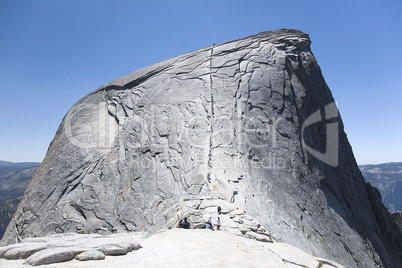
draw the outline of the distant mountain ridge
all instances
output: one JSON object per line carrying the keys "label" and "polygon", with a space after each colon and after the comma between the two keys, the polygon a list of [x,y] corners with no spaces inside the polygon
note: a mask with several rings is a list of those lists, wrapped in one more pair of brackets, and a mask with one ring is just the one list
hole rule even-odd
{"label": "distant mountain ridge", "polygon": [[38,167],[31,167],[25,169],[14,171],[6,174],[0,175],[0,201],[4,201],[22,196],[24,193],[29,183],[36,171]]}
{"label": "distant mountain ridge", "polygon": [[4,161],[0,160],[0,167],[7,166],[17,167],[26,168],[40,165],[40,162],[16,162]]}
{"label": "distant mountain ridge", "polygon": [[21,170],[28,168],[35,167],[37,167],[41,164],[38,162],[14,162],[4,161],[0,160],[0,176],[14,171]]}
{"label": "distant mountain ridge", "polygon": [[0,201],[0,237],[2,237],[6,229],[18,206],[23,196],[19,196],[19,197],[5,201]]}
{"label": "distant mountain ridge", "polygon": [[386,163],[374,165],[360,165],[359,167],[366,181],[376,188],[380,191],[383,203],[391,212],[402,211],[402,162],[393,162],[389,163]]}
{"label": "distant mountain ridge", "polygon": [[[28,185],[35,173],[40,163],[32,162],[15,163],[11,162],[4,161],[0,161],[0,236],[1,238],[17,208],[26,189]],[[7,174],[2,174],[3,171]],[[8,172],[7,170],[12,170]]]}

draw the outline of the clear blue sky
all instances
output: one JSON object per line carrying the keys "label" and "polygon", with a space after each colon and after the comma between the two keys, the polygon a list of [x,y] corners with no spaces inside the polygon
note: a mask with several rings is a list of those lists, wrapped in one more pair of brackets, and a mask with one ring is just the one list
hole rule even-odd
{"label": "clear blue sky", "polygon": [[169,58],[217,43],[228,41],[264,31],[282,28],[297,28],[309,34],[312,41],[312,50],[322,69],[324,77],[339,105],[345,128],[359,164],[402,161],[402,0],[374,1],[370,0],[346,1],[334,0],[298,1],[243,1],[127,1],[75,0],[0,0],[0,160],[17,161],[42,161],[62,119],[72,105],[82,97],[104,84],[138,69]]}

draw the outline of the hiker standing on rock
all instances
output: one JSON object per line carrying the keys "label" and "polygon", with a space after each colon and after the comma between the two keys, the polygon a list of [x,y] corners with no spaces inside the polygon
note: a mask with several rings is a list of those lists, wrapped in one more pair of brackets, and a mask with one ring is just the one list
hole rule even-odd
{"label": "hiker standing on rock", "polygon": [[211,216],[208,221],[208,223],[211,229],[213,229],[213,226]]}
{"label": "hiker standing on rock", "polygon": [[210,229],[214,231],[211,216],[206,224],[206,229]]}
{"label": "hiker standing on rock", "polygon": [[220,230],[221,222],[220,217],[218,217],[217,224],[217,230]]}

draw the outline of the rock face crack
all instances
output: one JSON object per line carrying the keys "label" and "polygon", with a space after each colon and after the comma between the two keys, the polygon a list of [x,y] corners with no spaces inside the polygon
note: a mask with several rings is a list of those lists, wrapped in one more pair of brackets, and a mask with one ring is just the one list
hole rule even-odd
{"label": "rock face crack", "polygon": [[209,86],[210,94],[211,114],[209,119],[210,121],[210,132],[209,145],[208,160],[208,164],[207,179],[210,184],[211,182],[211,178],[212,160],[213,140],[214,129],[213,124],[214,126],[215,113],[214,108],[215,110],[214,103],[214,98],[213,77],[212,68],[213,52],[215,44],[211,46],[211,49],[209,63]]}
{"label": "rock face crack", "polygon": [[[327,121],[310,125],[303,134],[304,122],[317,111],[324,111],[334,100],[311,50],[309,35],[296,30],[282,29],[262,33],[191,52],[141,69],[109,83],[92,92],[77,102],[62,121],[43,161],[29,185],[13,218],[2,239],[3,244],[15,243],[24,238],[63,232],[84,232],[103,233],[141,231],[159,232],[176,226],[179,221],[187,217],[193,226],[202,226],[211,216],[214,221],[221,217],[222,227],[235,233],[263,241],[267,236],[251,230],[257,230],[257,221],[273,239],[308,250],[316,256],[338,262],[348,267],[397,267],[402,262],[400,258],[402,235],[374,190],[366,186],[355,160],[340,118],[330,124],[337,123],[339,163],[335,168],[316,158],[305,148],[304,144],[312,145],[318,152],[325,152]],[[223,210],[218,215],[217,206]]]}

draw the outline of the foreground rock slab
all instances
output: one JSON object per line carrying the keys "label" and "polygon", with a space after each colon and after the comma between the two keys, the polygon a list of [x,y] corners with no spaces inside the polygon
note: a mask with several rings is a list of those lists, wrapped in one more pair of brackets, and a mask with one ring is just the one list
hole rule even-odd
{"label": "foreground rock slab", "polygon": [[77,255],[75,258],[75,259],[80,261],[97,260],[101,260],[105,259],[105,253],[99,250],[89,250]]}
{"label": "foreground rock slab", "polygon": [[[213,231],[205,229],[173,229],[150,236],[142,234],[125,234],[127,241],[140,240],[143,247],[138,250],[132,251],[122,256],[104,256],[100,250],[88,250],[74,257],[70,257],[77,253],[80,249],[68,247],[60,248],[49,248],[43,251],[52,251],[56,254],[51,258],[42,258],[43,264],[58,260],[65,262],[46,265],[46,267],[62,268],[89,267],[179,267],[257,267],[283,268],[296,267],[323,268],[343,268],[345,267],[333,262],[315,257],[293,246],[283,243],[266,243],[254,240],[225,231]],[[23,260],[10,260],[0,259],[0,267],[30,267],[30,265],[39,265],[39,263],[29,262],[23,263]],[[97,245],[93,236],[84,236],[78,240],[81,245]],[[105,241],[115,239],[116,245],[121,245],[121,238],[111,237],[105,237]],[[64,240],[67,244],[71,237]],[[57,241],[63,241],[63,235]],[[55,243],[54,247],[61,246]],[[27,244],[36,242],[23,242]]]}
{"label": "foreground rock slab", "polygon": [[81,253],[86,251],[89,249],[84,248],[66,247],[62,247],[62,245],[59,246],[61,247],[49,248],[39,251],[28,257],[25,263],[29,264],[33,266],[63,262],[72,260],[76,256]]}
{"label": "foreground rock slab", "polygon": [[96,234],[60,234],[43,237],[25,239],[22,243],[6,246],[0,248],[0,257],[8,260],[25,259],[24,264],[35,266],[69,261],[75,258],[80,261],[95,260],[105,259],[105,255],[115,256],[120,255],[125,255],[129,252],[140,249],[141,245],[134,239],[142,236],[138,233],[129,235],[127,234],[117,234],[104,236]]}

